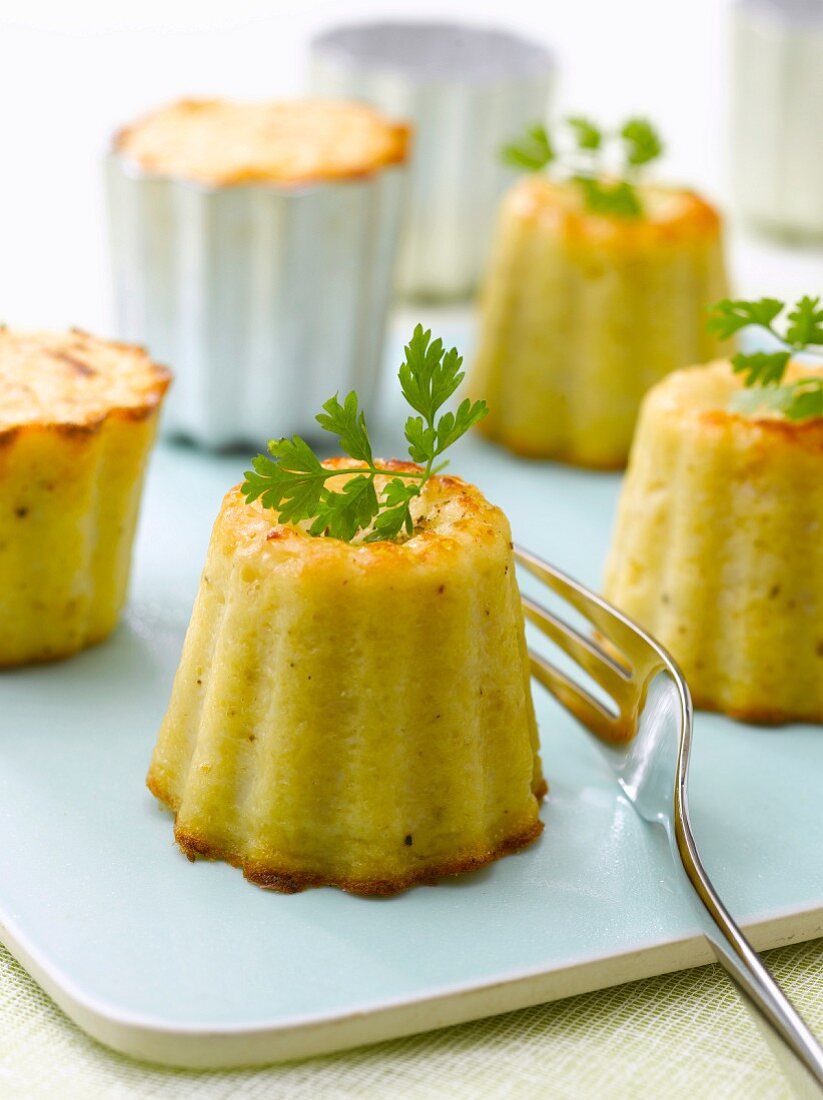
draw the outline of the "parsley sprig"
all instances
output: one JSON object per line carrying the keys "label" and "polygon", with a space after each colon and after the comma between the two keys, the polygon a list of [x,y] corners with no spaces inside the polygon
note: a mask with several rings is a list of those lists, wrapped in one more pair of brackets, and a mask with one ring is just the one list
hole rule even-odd
{"label": "parsley sprig", "polygon": [[736,411],[747,414],[763,411],[779,412],[791,420],[800,420],[823,416],[823,377],[806,377],[785,384],[784,377],[793,355],[811,351],[821,356],[823,352],[814,349],[823,347],[823,309],[820,305],[820,297],[804,296],[787,312],[782,330],[775,324],[788,305],[784,302],[773,298],[754,300],[723,300],[713,305],[707,328],[723,339],[729,338],[744,328],[754,326],[763,329],[781,346],[780,350],[734,354],[731,361],[734,371],[743,375],[744,388],[733,395],[731,407]]}
{"label": "parsley sprig", "polygon": [[644,210],[637,188],[640,170],[663,153],[663,144],[657,132],[650,122],[641,118],[628,119],[617,131],[605,130],[584,116],[572,116],[564,120],[564,130],[553,137],[542,124],[530,127],[522,139],[504,147],[501,154],[504,162],[517,169],[535,172],[549,168],[561,178],[572,180],[580,189],[587,209],[601,215],[628,218],[642,217]]}
{"label": "parsley sprig", "polygon": [[[268,441],[268,454],[255,457],[240,490],[249,502],[259,498],[265,507],[276,510],[282,523],[310,522],[309,534],[351,541],[365,530],[364,542],[396,539],[403,531],[410,535],[415,528],[410,505],[429,479],[448,465],[448,461],[437,462],[446,450],[489,412],[484,401],[463,400],[455,411],[440,412],[463,380],[462,359],[455,347],[445,351],[441,338],[431,340],[431,332],[418,324],[405,350],[405,358],[398,372],[402,393],[415,414],[406,419],[405,432],[410,458],[422,468],[414,471],[384,470],[375,462],[365,417],[354,390],[341,402],[337,395],[326,401],[316,419],[323,429],[336,437],[339,448],[361,465],[343,470],[325,468],[310,446],[299,436]],[[377,476],[390,478],[379,491],[376,482]],[[345,475],[346,480],[338,490],[333,483]]]}

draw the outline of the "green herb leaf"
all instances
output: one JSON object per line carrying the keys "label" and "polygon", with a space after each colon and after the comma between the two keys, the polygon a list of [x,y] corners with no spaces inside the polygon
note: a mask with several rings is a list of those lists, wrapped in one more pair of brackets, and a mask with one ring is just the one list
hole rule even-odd
{"label": "green herb leaf", "polygon": [[463,400],[455,413],[447,412],[441,418],[437,426],[437,444],[434,457],[438,457],[461,437],[476,423],[488,414],[488,409],[484,401],[478,401],[472,404],[468,398]]}
{"label": "green herb leaf", "polygon": [[711,315],[706,326],[709,332],[716,333],[722,339],[726,339],[748,325],[757,325],[772,331],[772,323],[785,307],[785,303],[779,300],[770,298],[763,298],[755,301],[723,299],[711,307]]}
{"label": "green herb leaf", "polygon": [[620,135],[627,147],[627,159],[629,164],[637,167],[647,164],[656,159],[662,154],[664,146],[656,130],[649,121],[641,118],[634,118],[627,121],[620,130]]}
{"label": "green herb leaf", "polygon": [[437,432],[435,428],[426,426],[422,417],[408,417],[405,427],[405,437],[409,444],[409,454],[413,461],[419,463],[425,463],[434,457],[437,443]]}
{"label": "green herb leaf", "polygon": [[515,168],[530,171],[539,171],[554,161],[556,154],[546,129],[542,124],[530,127],[521,141],[506,145],[501,152],[501,157],[505,163]]}
{"label": "green herb leaf", "polygon": [[792,391],[791,398],[784,410],[785,415],[792,420],[799,420],[812,418],[823,417],[823,378],[807,378],[798,380],[788,388]]}
{"label": "green herb leaf", "polygon": [[338,437],[338,446],[349,456],[367,463],[372,463],[373,458],[366,425],[364,412],[358,410],[358,396],[353,390],[347,396],[342,405],[336,395],[328,400],[322,407],[324,412],[317,415],[316,419],[322,428]]}
{"label": "green herb leaf", "polygon": [[380,509],[373,478],[366,475],[356,475],[347,480],[338,493],[326,488],[316,517],[310,528],[310,533],[314,535],[324,535],[350,542],[359,530],[369,526]]}
{"label": "green herb leaf", "polygon": [[599,150],[603,142],[603,131],[588,118],[581,116],[574,116],[566,118],[566,123],[574,132],[578,148],[582,150]]}
{"label": "green herb leaf", "polygon": [[583,190],[587,207],[593,213],[605,216],[614,216],[628,219],[642,217],[643,207],[635,188],[626,181],[617,181],[613,183],[604,182],[598,179],[578,177],[577,181]]}
{"label": "green herb leaf", "polygon": [[418,484],[406,483],[399,479],[394,479],[387,484],[384,493],[384,509],[376,518],[373,531],[367,535],[365,541],[369,542],[397,538],[404,529],[410,535],[414,527],[410,507],[411,502],[419,493],[421,488]]}
{"label": "green herb leaf", "polygon": [[796,304],[793,310],[788,313],[788,318],[791,323],[786,332],[786,341],[798,348],[806,347],[810,345],[823,345],[823,308],[819,308],[821,298],[804,296]]}
{"label": "green herb leaf", "polygon": [[[255,456],[241,489],[248,502],[259,499],[264,507],[276,510],[282,523],[310,521],[309,534],[350,541],[363,532],[367,542],[396,538],[415,529],[411,506],[430,477],[449,463],[433,466],[438,458],[488,412],[484,402],[464,399],[455,412],[438,413],[463,381],[462,359],[455,348],[445,350],[441,339],[432,340],[430,332],[417,325],[405,350],[405,358],[398,375],[404,397],[417,415],[407,418],[405,432],[410,454],[418,469],[386,472],[375,463],[366,421],[354,391],[341,402],[337,396],[330,398],[316,418],[321,427],[335,436],[340,448],[361,465],[348,469],[327,469],[301,436],[269,441],[268,454]],[[379,493],[376,478],[388,476]]]}
{"label": "green herb leaf", "polygon": [[758,386],[770,386],[777,385],[782,379],[791,357],[791,353],[787,350],[773,353],[759,352],[745,354],[740,352],[733,356],[731,361],[734,372],[745,374],[744,383],[745,387]]}
{"label": "green herb leaf", "polygon": [[823,378],[805,378],[789,384],[739,390],[733,396],[730,402],[730,408],[734,411],[748,415],[764,411],[770,411],[784,415],[788,419],[794,421],[823,417]]}
{"label": "green herb leaf", "polygon": [[802,352],[823,344],[823,311],[820,307],[820,297],[803,296],[787,314],[789,323],[783,334],[775,328],[775,322],[785,308],[785,303],[777,299],[741,300],[724,299],[713,306],[706,328],[726,338],[751,325],[762,328],[781,345],[781,350],[738,353],[731,358],[734,371],[744,375],[744,389],[735,393],[730,401],[730,409],[748,415],[764,410],[779,413],[791,420],[802,420],[823,415],[823,378],[808,377],[784,384],[784,378],[793,354]]}
{"label": "green herb leaf", "polygon": [[[563,123],[571,133],[574,149],[565,149],[562,139],[556,144],[544,127],[532,127],[520,142],[506,146],[502,152],[504,161],[517,168],[528,171],[540,171],[551,165],[559,178],[571,181],[581,189],[586,208],[594,213],[610,217],[633,218],[643,216],[643,205],[635,186],[638,170],[659,156],[664,148],[656,130],[646,119],[629,119],[618,131],[609,132],[585,116],[570,116]],[[615,160],[622,160],[615,171],[611,163]]]}
{"label": "green herb leaf", "polygon": [[422,325],[418,324],[409,343],[404,349],[406,356],[398,375],[404,397],[414,410],[422,414],[425,420],[430,424],[439,409],[458,388],[465,375],[460,369],[463,361],[456,348],[444,351],[441,339],[431,340],[431,330],[424,331]]}
{"label": "green herb leaf", "polygon": [[297,522],[310,517],[317,512],[328,474],[321,465],[319,460],[301,437],[296,437],[269,441],[268,449],[273,459],[259,454],[252,462],[253,470],[247,471],[241,490],[249,501],[260,498],[264,506],[278,510],[284,523]]}

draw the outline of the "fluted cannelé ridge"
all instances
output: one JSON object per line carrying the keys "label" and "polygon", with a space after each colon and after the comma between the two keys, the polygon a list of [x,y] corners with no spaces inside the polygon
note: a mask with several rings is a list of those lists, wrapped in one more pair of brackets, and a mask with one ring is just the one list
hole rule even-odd
{"label": "fluted cannel\u00e9 ridge", "polygon": [[[327,883],[358,893],[392,893],[435,876],[478,867],[533,840],[542,828],[537,809],[545,788],[540,766],[522,618],[507,520],[476,489],[453,477],[433,477],[414,503],[415,533],[403,542],[350,543],[307,535],[232,489],[218,517],[167,715],[163,721],[148,778],[150,789],[176,813],[175,835],[184,852],[226,859],[262,886],[288,891]],[[343,471],[356,462],[330,459]]]}
{"label": "fluted cannel\u00e9 ridge", "polygon": [[[793,422],[771,415],[750,418],[728,411],[729,398],[741,385],[727,361],[675,373],[652,390],[644,402],[622,495],[605,581],[605,596],[649,630],[672,652],[684,671],[697,705],[754,721],[823,720],[823,419]],[[821,372],[793,363],[787,380]]]}

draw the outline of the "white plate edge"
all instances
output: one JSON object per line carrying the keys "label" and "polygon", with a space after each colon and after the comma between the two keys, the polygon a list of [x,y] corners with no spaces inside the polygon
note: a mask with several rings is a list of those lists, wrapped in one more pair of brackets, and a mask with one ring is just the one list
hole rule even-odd
{"label": "white plate edge", "polygon": [[[377,1002],[353,1012],[295,1018],[262,1025],[168,1027],[156,1020],[123,1014],[99,999],[85,995],[47,963],[25,936],[0,917],[0,941],[71,1020],[100,1043],[132,1058],[177,1067],[212,1069],[261,1065],[316,1056],[450,1026],[666,973],[700,966],[715,961],[709,944],[700,934],[675,940],[654,941],[619,955],[581,957],[558,969],[515,972],[490,982],[465,983],[416,997]],[[757,951],[823,936],[823,901],[810,910],[787,910],[745,923],[745,929]]]}

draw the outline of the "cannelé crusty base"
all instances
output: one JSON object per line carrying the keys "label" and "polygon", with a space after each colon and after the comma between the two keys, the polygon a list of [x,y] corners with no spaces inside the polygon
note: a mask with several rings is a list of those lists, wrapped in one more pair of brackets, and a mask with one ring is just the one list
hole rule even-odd
{"label": "cannel\u00e9 crusty base", "polygon": [[0,667],[59,659],[104,639],[115,626],[126,594],[133,540],[146,461],[155,433],[158,410],[170,380],[170,372],[151,362],[142,349],[95,338],[78,330],[57,334],[0,329]]}
{"label": "cannel\u00e9 crusty base", "polygon": [[[311,537],[233,489],[226,497],[217,520],[166,718],[163,722],[147,780],[151,791],[175,813],[175,837],[186,855],[219,858],[240,867],[251,882],[284,892],[325,884],[360,894],[391,894],[444,875],[478,868],[531,842],[542,831],[538,805],[546,790],[540,764],[523,623],[507,520],[473,487],[453,477],[434,477],[416,503],[416,532],[404,542],[353,543]],[[355,463],[337,458],[326,463],[345,471]],[[409,467],[388,462],[386,472]]]}
{"label": "cannel\u00e9 crusty base", "polygon": [[589,468],[614,469],[625,467],[640,402],[645,392],[668,372],[718,355],[720,344],[706,329],[706,309],[726,292],[720,218],[710,205],[691,192],[660,188],[641,188],[645,216],[631,219],[596,215],[584,209],[578,190],[540,175],[522,179],[503,200],[482,298],[477,352],[469,379],[473,392],[486,396],[491,412],[478,427],[485,435],[523,457],[550,458]]}
{"label": "cannel\u00e9 crusty base", "polygon": [[[271,869],[265,862],[258,865],[250,861],[244,861],[237,853],[213,848],[208,843],[184,833],[175,821],[174,839],[189,860],[193,861],[198,857],[223,861],[241,870],[248,882],[269,890],[289,894],[300,892],[304,889],[323,886],[333,886],[347,892],[363,896],[391,896],[402,892],[416,885],[434,885],[438,879],[480,869],[531,844],[543,830],[543,822],[538,818],[518,835],[507,837],[494,847],[478,849],[459,853],[451,860],[409,872],[404,876],[364,879],[346,879],[332,880],[320,875],[297,871],[285,872]],[[541,801],[547,792],[545,781],[535,792],[535,797]],[[149,781],[149,789],[162,801],[166,801]]]}
{"label": "cannel\u00e9 crusty base", "polygon": [[[823,447],[823,420],[791,422],[772,414],[751,418],[728,411],[729,398],[742,384],[726,361],[676,372],[653,389],[644,402],[620,503],[605,579],[604,596],[646,628],[672,653],[686,676],[696,706],[755,723],[774,724],[792,721],[823,722]],[[789,379],[815,371],[792,364]]]}

